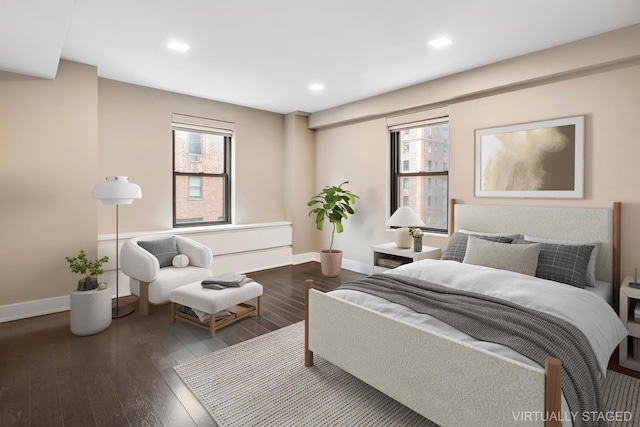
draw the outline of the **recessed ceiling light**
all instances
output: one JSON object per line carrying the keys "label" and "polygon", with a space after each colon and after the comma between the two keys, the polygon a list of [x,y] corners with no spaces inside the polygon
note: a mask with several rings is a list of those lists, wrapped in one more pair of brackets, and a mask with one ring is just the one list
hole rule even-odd
{"label": "recessed ceiling light", "polygon": [[451,40],[445,37],[441,37],[432,41],[428,44],[436,48],[438,48],[451,44],[452,42]]}
{"label": "recessed ceiling light", "polygon": [[324,89],[325,87],[324,85],[317,83],[313,84],[311,84],[308,88],[313,91],[320,91]]}
{"label": "recessed ceiling light", "polygon": [[168,48],[174,50],[181,52],[186,52],[190,47],[189,45],[179,42],[175,41],[171,41],[173,42],[169,43]]}

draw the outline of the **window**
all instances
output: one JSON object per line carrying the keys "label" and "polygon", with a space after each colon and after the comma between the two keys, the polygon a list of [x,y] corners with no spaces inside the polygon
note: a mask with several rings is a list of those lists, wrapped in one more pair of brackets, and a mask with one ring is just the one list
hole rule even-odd
{"label": "window", "polygon": [[[448,232],[448,146],[449,122],[446,118],[426,122],[410,128],[411,132],[405,132],[406,127],[398,126],[390,129],[391,143],[391,213],[401,206],[410,206],[425,223],[423,230],[444,233]],[[405,144],[410,144],[410,151],[405,151]]]}
{"label": "window", "polygon": [[231,189],[230,176],[231,154],[231,133],[227,131],[207,128],[199,126],[190,127],[183,125],[174,124],[173,133],[174,161],[174,209],[173,220],[174,226],[205,225],[230,223]]}
{"label": "window", "polygon": [[403,150],[404,153],[408,153],[410,150],[410,144],[408,143],[404,143]]}
{"label": "window", "polygon": [[188,176],[189,184],[189,195],[188,193],[189,200],[200,199],[202,198],[202,177],[196,176]]}
{"label": "window", "polygon": [[202,138],[201,134],[197,133],[189,133],[189,145],[188,150],[189,162],[202,162]]}

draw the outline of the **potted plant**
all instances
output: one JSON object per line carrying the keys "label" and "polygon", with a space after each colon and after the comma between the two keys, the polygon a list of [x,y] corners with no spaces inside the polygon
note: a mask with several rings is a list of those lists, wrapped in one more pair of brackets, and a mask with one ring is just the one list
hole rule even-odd
{"label": "potted plant", "polygon": [[343,185],[350,183],[346,181],[337,186],[327,186],[318,194],[311,199],[307,204],[310,207],[320,204],[309,212],[309,216],[315,214],[316,229],[323,231],[323,224],[326,218],[332,225],[331,242],[328,250],[321,250],[321,268],[322,274],[328,277],[335,277],[339,275],[341,269],[342,251],[333,249],[333,246],[335,233],[342,233],[344,229],[342,221],[347,219],[349,214],[355,213],[351,206],[355,203],[358,196],[343,188]]}
{"label": "potted plant", "polygon": [[413,226],[409,228],[409,233],[413,239],[413,248],[415,252],[421,252],[422,250],[422,243],[423,233],[422,229],[419,228],[415,226]]}
{"label": "potted plant", "polygon": [[104,256],[101,258],[94,261],[88,260],[85,252],[81,250],[79,254],[75,257],[66,257],[66,259],[72,272],[82,274],[86,276],[78,281],[78,285],[77,289],[80,291],[86,291],[98,288],[97,276],[104,273],[102,265],[109,261],[109,256]]}

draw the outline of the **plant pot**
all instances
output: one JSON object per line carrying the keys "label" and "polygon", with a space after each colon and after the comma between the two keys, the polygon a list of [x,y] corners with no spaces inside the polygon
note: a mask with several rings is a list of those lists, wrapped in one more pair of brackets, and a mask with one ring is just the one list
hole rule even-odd
{"label": "plant pot", "polygon": [[329,277],[335,277],[339,275],[341,271],[342,251],[334,250],[330,252],[328,250],[324,250],[320,252],[321,266],[321,272],[324,276]]}
{"label": "plant pot", "polygon": [[422,250],[422,237],[414,237],[413,240],[413,250],[416,252],[421,252]]}
{"label": "plant pot", "polygon": [[97,277],[94,277],[88,276],[78,281],[78,285],[77,290],[80,291],[87,291],[92,290],[98,288],[98,282]]}

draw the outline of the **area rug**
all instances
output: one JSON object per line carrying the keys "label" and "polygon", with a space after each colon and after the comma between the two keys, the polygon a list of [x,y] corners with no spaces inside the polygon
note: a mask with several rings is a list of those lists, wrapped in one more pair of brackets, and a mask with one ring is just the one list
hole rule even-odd
{"label": "area rug", "polygon": [[[220,427],[271,426],[437,426],[425,418],[316,355],[313,368],[304,368],[304,328],[303,321],[295,324],[215,352],[175,368],[177,373],[200,401]],[[605,407],[610,411],[631,412],[633,420],[611,421],[610,427],[635,427],[640,425],[637,402],[640,397],[640,380],[609,371],[604,387]]]}

